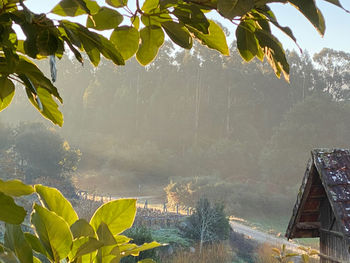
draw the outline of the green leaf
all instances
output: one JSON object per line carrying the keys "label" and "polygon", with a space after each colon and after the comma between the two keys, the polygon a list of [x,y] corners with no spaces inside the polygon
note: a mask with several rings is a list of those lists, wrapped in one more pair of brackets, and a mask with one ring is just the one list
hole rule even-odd
{"label": "green leaf", "polygon": [[30,233],[26,232],[25,234],[24,232],[24,236],[27,241],[30,245],[32,249],[36,252],[46,256],[47,254],[47,253],[41,242],[38,237],[37,237]]}
{"label": "green leaf", "polygon": [[116,239],[117,244],[123,244],[127,243],[132,240],[132,239],[126,236],[122,235],[116,235],[115,237],[114,235],[115,241]]}
{"label": "green leaf", "polygon": [[317,8],[314,0],[289,0],[289,2],[297,8],[314,26],[322,36],[324,35],[325,31],[325,21],[323,16],[320,10]]}
{"label": "green leaf", "polygon": [[71,204],[67,199],[65,199],[61,192],[54,188],[49,187],[41,185],[35,185],[35,190],[38,194],[40,197],[41,202],[44,207],[62,217],[70,226],[79,219],[77,214]]}
{"label": "green leaf", "polygon": [[149,13],[158,7],[159,3],[159,0],[145,0],[143,5],[141,9],[146,13]]}
{"label": "green leaf", "polygon": [[48,78],[45,77],[45,76],[39,68],[32,62],[26,58],[22,56],[21,55],[19,61],[17,64],[16,69],[16,73],[19,75],[23,74],[24,75],[28,78],[29,78],[32,83],[35,87],[41,87],[45,89],[51,94],[55,96],[62,104],[62,99],[59,94],[57,89]]}
{"label": "green leaf", "polygon": [[346,10],[340,2],[339,0],[325,0],[325,1],[337,6],[343,9],[344,11],[348,12],[350,11]]}
{"label": "green leaf", "polygon": [[309,263],[310,260],[308,255],[307,254],[303,254],[302,257],[304,263]]}
{"label": "green leaf", "polygon": [[236,30],[237,47],[240,54],[244,60],[248,62],[252,60],[258,53],[259,47],[260,49],[259,44],[257,39],[254,34],[255,30],[255,22],[252,20],[243,20],[239,25]]}
{"label": "green leaf", "polygon": [[48,29],[44,29],[44,30],[39,31],[36,39],[36,43],[39,54],[43,56],[47,56],[55,54],[58,49],[59,45],[59,41],[57,37]]}
{"label": "green leaf", "polygon": [[81,237],[79,238],[74,240],[73,243],[72,248],[69,254],[69,258],[70,262],[72,262],[76,259],[83,256],[84,255],[89,254],[95,251],[104,245],[103,243],[94,238],[90,237]]}
{"label": "green leaf", "polygon": [[2,253],[0,253],[0,262],[3,263],[20,263],[20,262],[12,251],[6,251]]}
{"label": "green leaf", "polygon": [[102,222],[101,222],[97,230],[98,239],[103,242],[105,246],[108,246],[117,244],[117,243],[113,235],[109,229],[106,223]]}
{"label": "green leaf", "polygon": [[117,245],[116,241],[113,236],[107,225],[103,222],[102,222],[99,227],[97,231],[98,236],[99,240],[103,242],[104,246],[100,248],[97,254],[96,258],[98,263],[109,262],[117,262],[119,263],[120,257],[120,253],[119,248]]}
{"label": "green leaf", "polygon": [[217,9],[220,14],[226,18],[227,18],[231,20],[237,16],[242,16],[251,10],[254,6],[254,0],[218,0],[217,3]]}
{"label": "green leaf", "polygon": [[208,31],[209,30],[208,34],[204,34],[201,32],[190,27],[187,28],[194,34],[196,38],[200,40],[202,44],[207,46],[218,51],[224,55],[229,55],[229,51],[228,46],[226,41],[226,37],[221,27],[218,25],[213,21],[209,20],[210,24]]}
{"label": "green leaf", "polygon": [[181,22],[194,28],[205,34],[209,33],[208,29],[210,24],[209,22],[201,10],[197,7],[193,5],[186,5],[182,4],[174,8],[173,15],[175,15]]}
{"label": "green leaf", "polygon": [[15,203],[13,198],[1,192],[0,193],[0,208],[1,206],[0,221],[2,221],[11,224],[21,224],[26,216],[26,212],[24,208],[20,206],[19,206]]}
{"label": "green leaf", "polygon": [[192,38],[189,33],[187,28],[184,26],[178,23],[171,21],[166,21],[168,22],[164,22],[161,24],[163,28],[172,41],[181,47],[188,49],[191,49],[193,44]]}
{"label": "green leaf", "polygon": [[85,1],[79,0],[61,0],[51,11],[51,13],[62,16],[71,16],[73,17],[85,14],[89,14],[90,13],[92,15],[97,13],[99,9],[99,8],[98,4],[94,1],[90,0],[83,0]]}
{"label": "green leaf", "polygon": [[152,259],[143,259],[143,260],[136,262],[139,263],[157,263]]}
{"label": "green leaf", "polygon": [[77,23],[73,23],[65,20],[60,21],[61,25],[74,33],[78,37],[90,59],[90,60],[96,67],[100,61],[100,53],[108,59],[112,60],[116,65],[123,65],[125,64],[124,60],[122,56],[115,47],[112,42],[103,36],[94,32],[89,31],[88,29],[81,25]]}
{"label": "green leaf", "polygon": [[140,36],[138,30],[133,27],[123,26],[116,28],[112,33],[110,38],[111,42],[115,45],[117,49],[121,54],[123,56],[124,60],[126,60],[130,58],[135,54],[138,49]]}
{"label": "green leaf", "polygon": [[160,13],[162,14],[152,15],[142,15],[141,18],[142,23],[146,26],[150,26],[153,25],[161,27],[161,24],[164,22],[172,21],[172,20],[171,16],[167,13]]}
{"label": "green leaf", "polygon": [[122,199],[118,200],[112,201],[101,206],[94,214],[90,222],[90,223],[96,232],[102,222],[106,224],[113,235],[116,235],[131,227],[134,221],[135,216],[136,212],[136,199]]}
{"label": "green leaf", "polygon": [[123,21],[123,16],[117,11],[106,7],[102,7],[97,14],[96,14],[92,16],[88,16],[86,24],[87,27],[92,28],[98,30],[105,30],[117,28],[119,24]]}
{"label": "green leaf", "polygon": [[130,255],[135,256],[139,256],[139,253],[143,251],[152,249],[158,247],[162,246],[161,244],[155,241],[154,241],[150,243],[145,243],[140,246],[126,250],[125,249],[122,253],[123,257],[126,256]]}
{"label": "green leaf", "polygon": [[141,39],[141,43],[138,50],[136,54],[136,57],[140,64],[145,66],[146,65],[153,61],[157,54],[159,49],[162,45],[164,42],[164,33],[162,29],[160,27],[156,26],[146,26],[145,28],[141,29],[140,34]]}
{"label": "green leaf", "polygon": [[158,1],[160,2],[160,10],[162,10],[166,9],[170,7],[174,7],[177,6],[178,2],[177,0],[162,0]]}
{"label": "green leaf", "polygon": [[72,245],[72,235],[68,225],[63,218],[62,218],[55,213],[48,210],[36,204],[34,206],[34,211],[31,217],[31,221],[34,226],[37,233],[46,250],[52,259],[57,262],[64,258],[68,256],[70,249]]}
{"label": "green leaf", "polygon": [[85,237],[94,237],[96,236],[95,231],[92,227],[87,221],[83,219],[79,219],[73,224],[72,224],[70,228],[74,238]]}
{"label": "green leaf", "polygon": [[32,93],[28,92],[28,89],[26,89],[28,97],[31,102],[43,116],[50,120],[55,124],[62,126],[63,124],[63,117],[62,113],[58,110],[58,106],[57,104],[52,97],[50,93],[45,89],[41,87],[37,88],[37,94],[42,104],[42,110]]}
{"label": "green leaf", "polygon": [[131,18],[132,23],[134,27],[138,30],[140,25],[140,18],[137,16],[133,16],[135,17]]}
{"label": "green leaf", "polygon": [[278,40],[278,39],[271,34],[265,31],[257,29],[255,33],[256,36],[259,42],[259,44],[263,49],[266,57],[269,63],[273,69],[277,77],[280,77],[282,72],[287,81],[289,81],[289,65],[286,58],[284,49],[283,49],[282,45]]}
{"label": "green leaf", "polygon": [[3,76],[0,77],[0,112],[9,106],[14,96],[15,92],[15,87],[12,81],[7,78],[7,77],[3,75]]}
{"label": "green leaf", "polygon": [[18,197],[18,196],[29,195],[33,193],[34,191],[33,187],[29,185],[27,185],[18,180],[16,180],[2,181],[0,178],[0,192],[2,192],[6,194],[7,195]]}
{"label": "green leaf", "polygon": [[106,0],[105,2],[109,5],[116,8],[119,8],[127,5],[128,1],[129,0]]}
{"label": "green leaf", "polygon": [[15,254],[21,263],[32,263],[33,261],[33,255],[31,246],[28,243],[25,238],[21,228],[20,225],[5,224],[5,236],[4,238],[6,247],[12,250]]}

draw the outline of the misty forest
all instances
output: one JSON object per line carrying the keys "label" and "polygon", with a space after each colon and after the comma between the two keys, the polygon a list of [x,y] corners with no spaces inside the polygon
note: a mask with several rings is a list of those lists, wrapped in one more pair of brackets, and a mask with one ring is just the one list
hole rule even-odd
{"label": "misty forest", "polygon": [[[65,123],[62,128],[57,128],[41,117],[28,103],[24,92],[18,91],[10,107],[0,114],[0,160],[1,180],[16,178],[28,184],[40,183],[58,188],[65,196],[74,199],[80,190],[95,196],[116,197],[139,197],[143,206],[155,204],[166,204],[167,209],[186,209],[204,205],[203,201],[223,205],[216,209],[236,218],[241,218],[262,229],[285,233],[312,148],[346,148],[350,139],[350,73],[350,54],[326,48],[312,56],[307,50],[301,52],[287,51],[287,57],[291,67],[290,83],[278,78],[268,64],[255,60],[249,63],[243,62],[233,42],[230,48],[231,56],[225,57],[198,44],[190,51],[177,49],[171,42],[166,42],[154,62],[144,68],[133,59],[124,67],[116,67],[105,59],[97,69],[88,63],[83,66],[68,56],[57,62],[58,76],[57,85],[65,102],[62,108]],[[233,243],[235,258],[216,262],[273,262],[257,258],[256,254],[270,254],[269,249],[244,241],[244,237],[238,236]],[[149,229],[139,229],[129,235],[152,235]],[[48,61],[38,61],[40,68],[49,75]],[[317,242],[310,242],[311,246],[317,247]]]}

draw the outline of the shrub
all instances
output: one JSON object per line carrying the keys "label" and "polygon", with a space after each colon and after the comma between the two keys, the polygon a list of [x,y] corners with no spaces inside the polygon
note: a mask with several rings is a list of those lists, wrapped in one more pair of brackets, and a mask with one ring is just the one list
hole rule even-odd
{"label": "shrub", "polygon": [[221,204],[216,204],[212,206],[207,198],[203,198],[198,201],[195,211],[187,220],[187,226],[185,229],[185,233],[187,237],[194,240],[199,241],[201,250],[203,243],[211,243],[227,239],[229,237],[230,229],[229,222],[224,212],[224,206]]}
{"label": "shrub", "polygon": [[[57,189],[39,185],[32,186],[24,184],[18,180],[6,181],[0,180],[0,203],[1,207],[0,220],[5,223],[5,233],[4,242],[0,244],[0,262],[18,262],[23,263],[40,262],[39,258],[44,262],[96,262],[103,263],[108,262],[119,263],[121,258],[131,255],[138,256],[140,252],[160,246],[157,242],[146,243],[141,245],[130,243],[131,239],[119,234],[132,226],[136,212],[136,199],[126,199],[114,200],[99,207],[89,222],[83,219],[79,219],[71,204]],[[23,232],[21,225],[26,216],[26,210],[15,203],[14,197],[29,195],[34,193],[40,198],[41,206],[33,201],[33,211],[31,215],[31,222],[36,232]],[[153,261],[148,259],[148,263]]]}
{"label": "shrub", "polygon": [[[149,228],[142,226],[138,227],[133,227],[125,231],[124,234],[131,238],[132,238],[131,243],[133,243],[137,245],[143,245],[141,244],[152,242],[153,238],[151,232]],[[153,259],[157,259],[156,252],[153,248],[152,250],[142,251],[139,256],[135,257],[131,256],[124,257],[121,261],[121,263],[135,263],[139,261],[140,260],[149,258]]]}

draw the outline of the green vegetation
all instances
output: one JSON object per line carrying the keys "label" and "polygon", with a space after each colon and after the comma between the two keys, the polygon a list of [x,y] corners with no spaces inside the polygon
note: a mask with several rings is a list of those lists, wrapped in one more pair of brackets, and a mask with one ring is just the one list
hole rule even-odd
{"label": "green vegetation", "polygon": [[194,213],[186,220],[187,226],[184,228],[185,236],[200,243],[200,252],[202,252],[203,245],[207,243],[213,243],[222,241],[228,239],[230,231],[230,227],[228,219],[224,212],[224,206],[218,203],[213,205],[205,198],[201,198],[198,202],[195,209]]}
{"label": "green vegetation", "polygon": [[177,228],[164,228],[166,229],[162,229],[154,230],[152,231],[152,235],[153,239],[160,243],[164,243],[169,244],[175,247],[189,248],[191,244],[192,241],[189,239],[184,237],[182,232]]}
{"label": "green vegetation", "polygon": [[[63,117],[54,98],[63,103],[62,98],[53,83],[57,77],[55,58],[62,58],[67,46],[78,62],[83,63],[82,52],[86,53],[93,66],[99,66],[101,59],[101,55],[116,65],[125,65],[125,60],[135,55],[140,65],[146,65],[152,62],[157,55],[159,48],[164,44],[165,32],[174,43],[185,49],[191,49],[193,45],[193,38],[199,41],[204,45],[220,52],[224,55],[228,55],[229,51],[224,33],[220,26],[207,18],[207,11],[216,11],[223,17],[238,25],[236,31],[237,45],[240,55],[247,61],[251,61],[255,56],[263,62],[264,56],[278,77],[282,74],[288,81],[290,68],[281,43],[271,32],[271,25],[275,26],[296,42],[292,30],[288,27],[281,26],[268,4],[276,2],[291,4],[306,17],[322,36],[325,32],[325,21],[320,11],[317,7],[315,1],[280,0],[252,1],[243,1],[214,0],[207,3],[194,0],[185,2],[181,0],[173,1],[145,0],[142,5],[136,0],[136,8],[126,1],[105,0],[106,6],[101,6],[93,0],[61,0],[48,14],[62,17],[54,20],[45,14],[36,14],[27,8],[23,0],[1,1],[0,15],[2,18],[0,24],[3,36],[0,42],[2,52],[0,58],[1,65],[0,72],[1,76],[0,110],[5,109],[12,101],[15,91],[15,83],[19,83],[25,87],[27,98],[39,112],[55,124],[62,126],[63,122]],[[40,59],[50,57],[51,81],[47,78],[31,59]],[[64,18],[76,16],[87,15],[86,25],[82,25]],[[17,32],[13,29],[15,25],[20,27],[26,37],[25,40],[18,39]],[[102,33],[106,30],[114,30],[109,40]],[[341,8],[339,1],[324,0]],[[121,23],[126,19],[126,25]]]}
{"label": "green vegetation", "polygon": [[[133,240],[129,242],[137,245],[141,245],[145,243],[149,243],[153,241],[154,239],[150,229],[147,228],[143,226],[137,227],[139,226],[134,226],[123,233]],[[149,258],[157,261],[156,251],[153,248],[152,250],[142,251],[137,257],[129,256],[126,257],[121,260],[121,263],[136,263],[141,260]]]}
{"label": "green vegetation", "polygon": [[15,178],[20,179],[28,184],[33,184],[45,182],[46,185],[56,187],[66,196],[70,198],[75,196],[76,189],[72,182],[72,175],[76,170],[81,157],[81,153],[79,149],[75,149],[55,131],[48,129],[41,123],[28,123],[21,123],[14,127],[3,127],[2,133],[6,140],[0,149],[0,167],[2,171],[0,178],[7,180]]}
{"label": "green vegetation", "polygon": [[[113,262],[118,263],[123,258],[129,255],[138,256],[140,252],[160,246],[157,242],[146,243],[138,245],[130,242],[130,238],[120,234],[132,226],[136,212],[136,199],[123,199],[112,201],[101,206],[95,213],[89,222],[83,219],[79,219],[71,204],[63,196],[57,189],[40,185],[30,186],[16,180],[11,181],[0,181],[0,202],[2,210],[0,216],[0,220],[5,222],[5,231],[4,244],[0,244],[0,262],[4,263],[15,262],[27,263],[40,262],[39,258],[44,258],[50,262],[84,262],[98,262],[102,263]],[[35,233],[23,232],[20,225],[26,216],[26,211],[15,203],[13,197],[28,195],[36,193],[40,199],[41,205],[34,203],[30,221],[34,227]],[[137,262],[154,262],[150,259]]]}

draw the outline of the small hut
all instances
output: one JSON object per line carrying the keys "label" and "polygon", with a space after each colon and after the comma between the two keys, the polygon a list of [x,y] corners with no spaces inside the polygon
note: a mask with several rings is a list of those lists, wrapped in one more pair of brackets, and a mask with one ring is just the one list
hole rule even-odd
{"label": "small hut", "polygon": [[311,158],[308,164],[303,180],[286,234],[287,239],[300,238],[320,238],[320,253],[321,263],[346,262],[350,262],[350,185],[350,150],[340,149],[316,149],[311,152]]}

